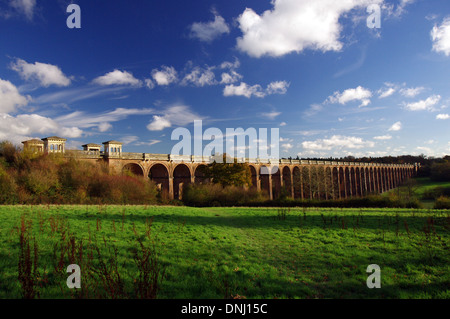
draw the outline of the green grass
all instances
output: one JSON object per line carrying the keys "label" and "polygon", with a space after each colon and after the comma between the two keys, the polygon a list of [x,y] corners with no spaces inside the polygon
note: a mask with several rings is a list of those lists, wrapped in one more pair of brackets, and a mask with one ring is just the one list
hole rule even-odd
{"label": "green grass", "polygon": [[[395,209],[357,209],[299,208],[281,212],[276,208],[206,208],[142,206],[0,206],[0,298],[22,298],[22,293],[18,278],[20,216],[25,216],[32,221],[32,232],[38,244],[39,256],[39,298],[70,298],[76,295],[65,285],[68,274],[55,272],[54,246],[60,241],[61,233],[57,230],[52,231],[52,221],[65,220],[72,234],[82,241],[86,254],[89,238],[98,245],[107,261],[112,247],[117,247],[118,256],[108,262],[116,262],[128,296],[132,298],[133,282],[139,272],[133,260],[133,248],[138,245],[133,228],[144,243],[155,242],[159,261],[167,271],[157,298],[223,298],[237,295],[252,298],[450,298],[450,258],[448,249],[450,220],[450,211]],[[366,268],[371,264],[378,264],[381,268],[381,289],[368,289]],[[148,220],[154,217],[150,229]]]}
{"label": "green grass", "polygon": [[429,178],[415,178],[415,179],[418,183],[418,187],[416,191],[416,194],[420,197],[424,195],[425,191],[434,189],[438,187],[446,188],[450,188],[450,182],[437,182],[433,181]]}

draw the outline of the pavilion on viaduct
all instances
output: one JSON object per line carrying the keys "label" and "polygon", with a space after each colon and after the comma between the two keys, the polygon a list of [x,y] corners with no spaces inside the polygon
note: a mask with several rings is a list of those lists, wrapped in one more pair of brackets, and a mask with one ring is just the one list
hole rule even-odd
{"label": "pavilion on viaduct", "polygon": [[[243,159],[250,167],[252,178],[252,187],[267,193],[271,199],[277,198],[282,194],[297,199],[340,199],[382,193],[401,185],[404,181],[416,174],[419,167],[417,164],[390,164],[351,162],[318,161],[285,159],[275,160]],[[198,156],[187,156],[160,154],[136,153],[126,153],[122,151],[123,144],[117,141],[103,142],[104,149],[102,152],[100,144],[89,144],[83,145],[83,151],[65,151],[65,139],[54,136],[40,140],[35,139],[23,142],[25,147],[50,153],[63,153],[65,157],[73,157],[77,159],[94,163],[102,162],[107,164],[111,170],[119,174],[128,171],[136,175],[149,178],[156,183],[164,197],[171,199],[181,199],[183,186],[190,183],[204,183],[208,181],[203,175],[200,168],[209,164],[211,159]]]}

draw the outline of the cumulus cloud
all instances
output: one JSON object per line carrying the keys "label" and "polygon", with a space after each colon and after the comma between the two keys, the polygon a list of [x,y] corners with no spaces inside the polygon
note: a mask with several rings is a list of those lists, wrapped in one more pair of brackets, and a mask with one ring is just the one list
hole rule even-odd
{"label": "cumulus cloud", "polygon": [[15,143],[19,143],[35,135],[41,136],[46,135],[51,135],[51,134],[63,136],[69,138],[77,138],[82,135],[83,131],[77,127],[69,127],[63,126],[53,119],[35,114],[24,114],[13,116],[6,114],[0,114],[0,140],[9,140]]}
{"label": "cumulus cloud", "polygon": [[98,126],[99,133],[100,132],[104,132],[108,131],[112,129],[112,125],[110,123],[104,122],[105,123],[100,123]]}
{"label": "cumulus cloud", "polygon": [[132,74],[126,71],[122,71],[115,69],[117,70],[115,70],[97,78],[93,80],[93,83],[104,86],[117,85],[126,85],[135,86],[137,87],[142,86],[142,82],[134,77]]}
{"label": "cumulus cloud", "polygon": [[287,90],[290,84],[288,82],[284,81],[277,81],[269,84],[266,90],[268,95],[273,94],[286,94],[287,92]]}
{"label": "cumulus cloud", "polygon": [[172,127],[173,125],[180,126],[184,126],[189,124],[197,120],[201,120],[205,118],[201,116],[192,111],[188,106],[182,105],[174,105],[169,107],[165,110],[159,115],[154,115],[152,121],[147,125],[147,129],[151,131],[160,131],[166,128]]}
{"label": "cumulus cloud", "polygon": [[253,57],[260,57],[266,55],[277,57],[294,52],[301,52],[306,49],[325,51],[340,51],[344,45],[340,42],[342,27],[339,20],[343,15],[356,8],[365,9],[369,4],[382,3],[382,0],[348,0],[344,1],[326,0],[272,0],[273,8],[259,15],[252,8],[248,8],[236,19],[243,34],[237,41],[237,48]]}
{"label": "cumulus cloud", "polygon": [[263,98],[265,95],[260,85],[255,85],[251,86],[244,82],[242,82],[237,86],[232,84],[228,85],[224,88],[223,95],[227,97],[232,96],[243,96],[247,98],[251,98],[253,96],[260,98]]}
{"label": "cumulus cloud", "polygon": [[367,147],[371,148],[375,146],[375,143],[370,141],[366,141],[361,138],[357,137],[335,135],[328,139],[320,139],[313,141],[303,141],[302,146],[305,150],[320,151],[329,151],[333,149],[359,149]]}
{"label": "cumulus cloud", "polygon": [[385,83],[385,87],[381,88],[377,93],[378,93],[380,99],[386,98],[392,95],[396,92],[398,88],[395,84],[391,83]]}
{"label": "cumulus cloud", "polygon": [[417,101],[419,102],[405,104],[405,108],[411,111],[415,111],[430,110],[430,111],[434,110],[434,106],[441,100],[441,96],[439,95],[433,95],[425,100]]}
{"label": "cumulus cloud", "polygon": [[293,145],[290,143],[285,143],[281,145],[281,148],[284,149],[282,150],[286,152],[293,148]]}
{"label": "cumulus cloud", "polygon": [[19,92],[17,88],[10,82],[5,80],[0,79],[0,113],[10,113],[16,111],[18,107],[22,107],[27,105],[32,98],[29,96],[22,96]]}
{"label": "cumulus cloud", "polygon": [[215,75],[212,71],[212,68],[209,68],[203,69],[199,67],[195,67],[190,73],[185,76],[181,82],[181,85],[184,85],[191,84],[195,86],[200,87],[208,86],[216,84],[217,82],[215,79]]}
{"label": "cumulus cloud", "polygon": [[352,101],[361,101],[360,107],[368,106],[371,102],[370,99],[372,96],[372,92],[369,90],[360,86],[356,87],[358,88],[352,89],[348,89],[341,93],[338,91],[328,98],[326,102],[333,103],[338,103],[344,105]]}
{"label": "cumulus cloud", "polygon": [[166,86],[177,81],[178,80],[178,76],[177,72],[174,67],[162,66],[161,70],[155,69],[152,72],[152,76],[154,80],[158,85],[162,86]]}
{"label": "cumulus cloud", "polygon": [[153,116],[153,121],[149,124],[147,125],[147,129],[151,131],[160,131],[166,128],[168,128],[172,126],[172,123],[167,119],[163,117],[154,115],[156,116]]}
{"label": "cumulus cloud", "polygon": [[197,22],[192,24],[190,28],[191,32],[190,37],[198,39],[201,41],[207,42],[211,42],[215,39],[221,36],[221,35],[230,33],[230,29],[224,18],[219,15],[215,14],[215,20],[205,23]]}
{"label": "cumulus cloud", "polygon": [[413,98],[425,90],[425,88],[423,87],[417,87],[415,88],[409,88],[401,89],[399,93],[405,97]]}
{"label": "cumulus cloud", "polygon": [[431,36],[433,43],[433,48],[432,46],[433,51],[440,53],[444,53],[446,56],[450,56],[450,17],[446,17],[441,25],[435,25],[431,32]]}
{"label": "cumulus cloud", "polygon": [[251,86],[244,82],[241,82],[240,85],[234,85],[232,84],[228,85],[224,88],[223,95],[227,97],[232,96],[244,96],[250,98],[253,96],[260,98],[263,98],[268,95],[277,94],[286,94],[287,90],[289,86],[289,83],[285,81],[278,81],[276,82],[271,82],[265,90],[259,84]]}
{"label": "cumulus cloud", "polygon": [[221,78],[221,84],[231,84],[240,81],[243,77],[242,75],[233,70],[232,70],[229,72],[222,73]]}
{"label": "cumulus cloud", "polygon": [[446,120],[450,118],[450,115],[448,114],[438,114],[436,117],[436,119],[442,120]]}
{"label": "cumulus cloud", "polygon": [[62,72],[60,68],[54,65],[43,63],[38,62],[32,63],[28,63],[21,59],[16,59],[16,61],[11,64],[11,69],[19,73],[20,76],[25,80],[35,80],[39,82],[41,86],[46,87],[53,85],[64,87],[71,85],[71,80]]}
{"label": "cumulus cloud", "polygon": [[400,121],[395,123],[389,128],[389,131],[400,131],[402,128],[402,124]]}

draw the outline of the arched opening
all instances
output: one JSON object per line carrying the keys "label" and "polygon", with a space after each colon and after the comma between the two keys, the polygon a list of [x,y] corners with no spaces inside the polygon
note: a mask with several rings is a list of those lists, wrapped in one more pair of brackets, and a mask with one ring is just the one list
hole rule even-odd
{"label": "arched opening", "polygon": [[261,190],[262,192],[267,194],[268,196],[270,193],[270,169],[265,166],[261,166],[260,171]]}
{"label": "arched opening", "polygon": [[251,188],[257,188],[257,172],[254,166],[250,165],[249,168],[250,166],[251,176],[251,180],[252,184]]}
{"label": "arched opening", "polygon": [[340,167],[339,170],[339,189],[340,197],[345,199],[346,197],[347,199],[346,184],[345,176],[345,172],[344,168]]}
{"label": "arched opening", "polygon": [[149,178],[156,184],[161,195],[161,198],[166,200],[169,199],[170,188],[169,185],[169,174],[168,170],[164,165],[160,164],[156,164],[151,167],[149,174]]}
{"label": "arched opening", "polygon": [[332,170],[332,195],[334,200],[341,198],[340,190],[339,175],[339,168],[335,167],[333,167]]}
{"label": "arched opening", "polygon": [[299,198],[303,199],[303,190],[301,174],[301,170],[297,165],[293,170],[293,177],[294,195],[294,199],[299,199]]}
{"label": "arched opening", "polygon": [[173,178],[174,198],[177,199],[182,200],[183,191],[183,187],[191,183],[191,174],[189,169],[186,165],[182,164],[180,164],[176,166],[176,167],[173,174]]}
{"label": "arched opening", "polygon": [[288,166],[285,166],[282,171],[283,175],[283,191],[288,197],[292,197],[293,196],[292,191],[291,171]]}
{"label": "arched opening", "polygon": [[205,175],[205,171],[207,168],[207,166],[202,164],[203,165],[198,165],[195,171],[194,178],[195,176],[195,184],[206,184],[210,182],[210,179]]}
{"label": "arched opening", "polygon": [[313,199],[313,192],[312,183],[311,168],[309,167],[303,166],[302,169],[303,192],[303,198],[308,199]]}
{"label": "arched opening", "polygon": [[277,166],[273,167],[272,168],[272,172],[271,170],[272,178],[272,187],[273,199],[276,199],[280,197],[281,193],[281,172],[279,167]]}
{"label": "arched opening", "polygon": [[346,193],[346,198],[348,197],[352,197],[352,189],[351,174],[350,170],[347,166],[344,170],[345,187]]}
{"label": "arched opening", "polygon": [[324,170],[324,186],[325,200],[328,200],[329,198],[333,198],[333,182],[332,171],[330,167],[325,167]]}
{"label": "arched opening", "polygon": [[354,169],[355,177],[355,195],[358,196],[362,196],[361,185],[361,171],[359,167],[358,167]]}
{"label": "arched opening", "polygon": [[122,172],[124,174],[128,174],[136,176],[143,177],[144,176],[144,172],[142,168],[139,164],[134,163],[130,163],[128,164],[127,164],[123,167]]}

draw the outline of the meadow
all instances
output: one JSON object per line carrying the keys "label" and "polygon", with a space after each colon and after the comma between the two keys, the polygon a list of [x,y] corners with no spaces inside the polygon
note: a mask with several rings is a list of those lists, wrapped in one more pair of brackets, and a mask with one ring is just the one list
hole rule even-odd
{"label": "meadow", "polygon": [[[412,209],[326,208],[201,208],[165,206],[0,206],[0,298],[190,298],[238,299],[283,298],[450,298],[449,210]],[[66,284],[67,276],[66,267],[74,263],[81,266],[81,289],[69,289]],[[381,266],[381,289],[368,289],[366,269],[371,263]]]}

